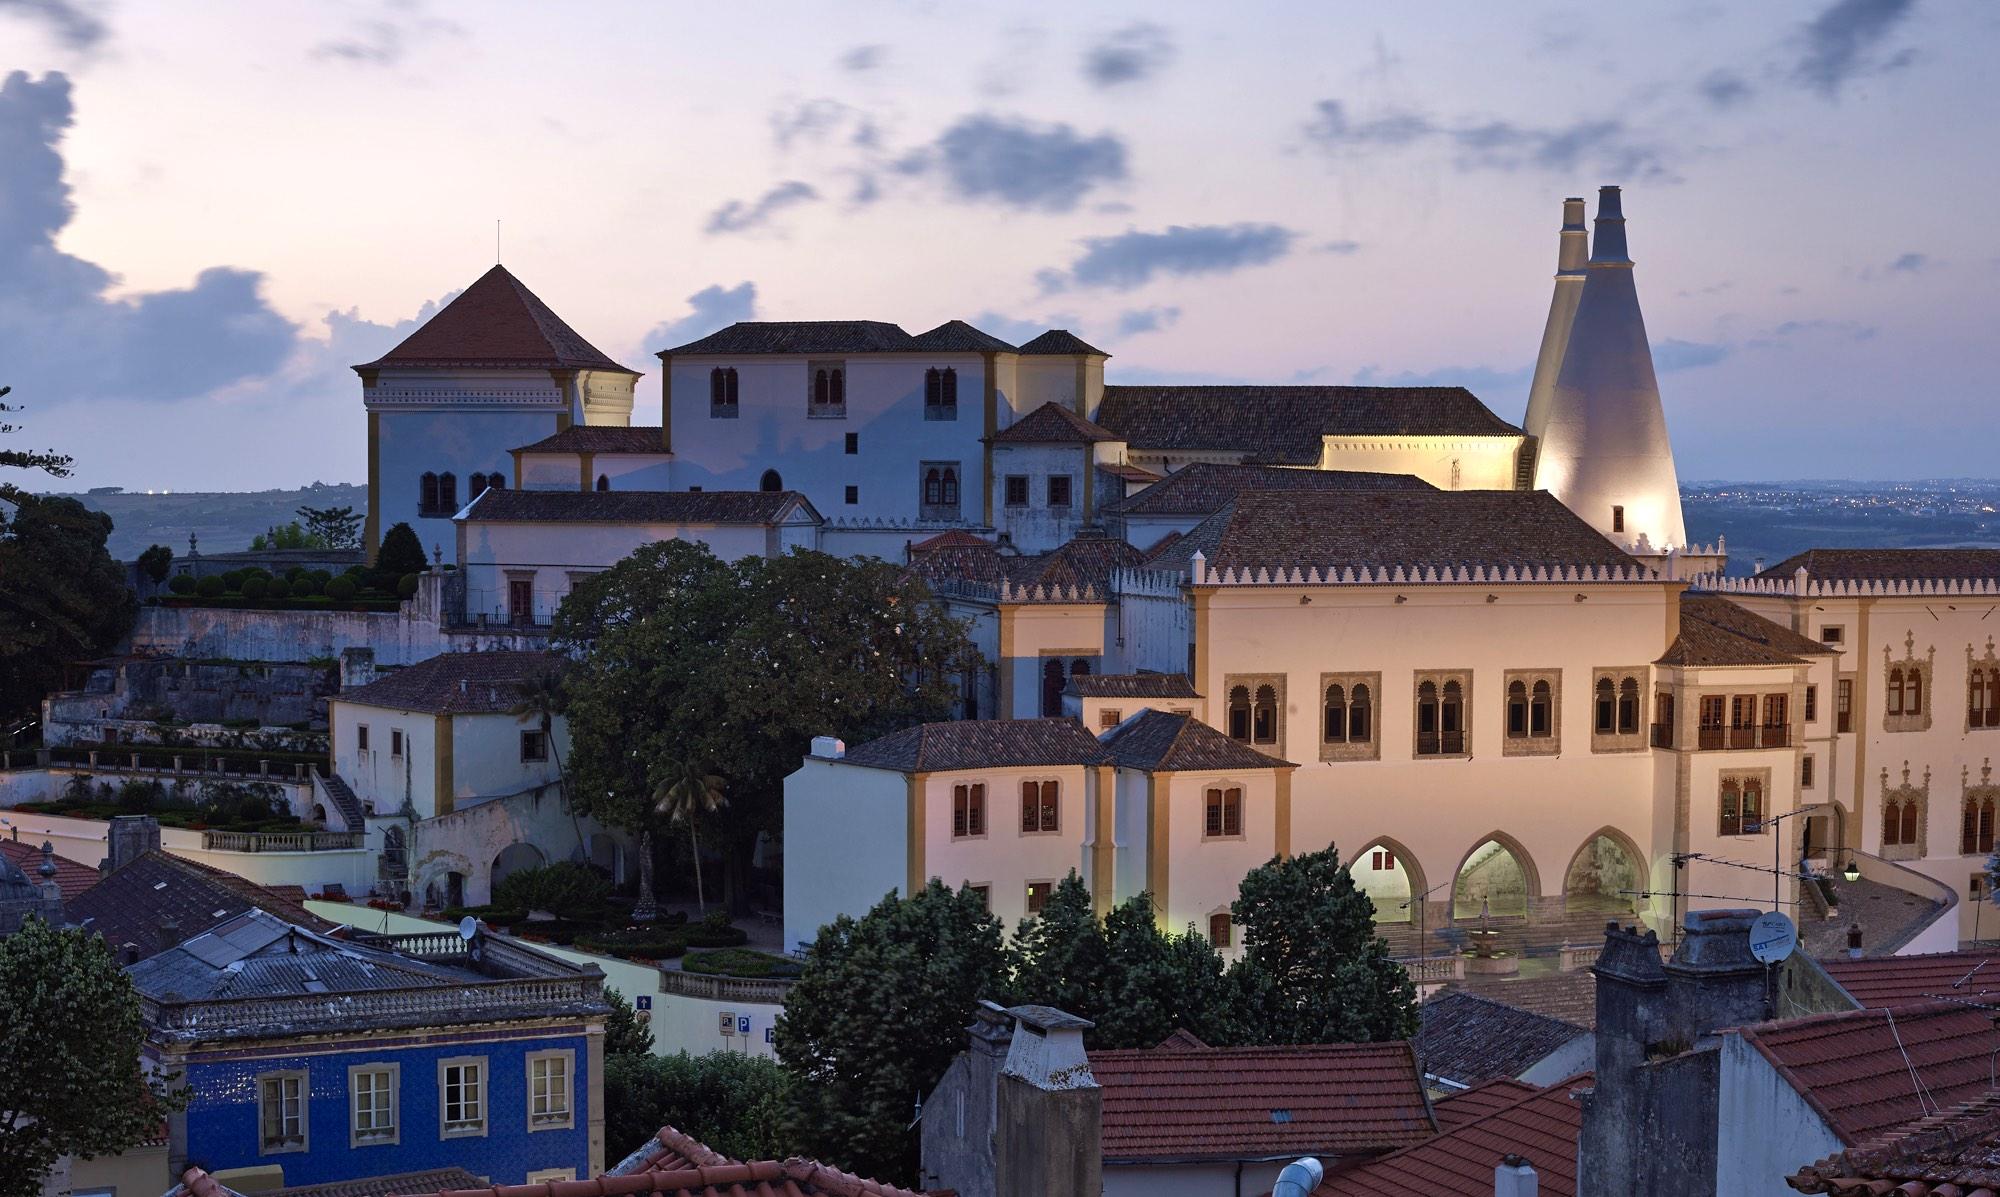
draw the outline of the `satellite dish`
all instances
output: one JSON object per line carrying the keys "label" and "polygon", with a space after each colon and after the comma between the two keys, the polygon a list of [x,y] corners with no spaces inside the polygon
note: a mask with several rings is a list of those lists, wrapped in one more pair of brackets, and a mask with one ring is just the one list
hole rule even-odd
{"label": "satellite dish", "polygon": [[1750,950],[1753,957],[1760,962],[1773,964],[1783,961],[1793,953],[1797,945],[1797,930],[1792,920],[1782,912],[1772,911],[1760,915],[1753,923],[1750,933]]}
{"label": "satellite dish", "polygon": [[478,921],[475,917],[468,915],[462,918],[458,926],[458,933],[461,939],[470,942],[476,937],[479,925]]}

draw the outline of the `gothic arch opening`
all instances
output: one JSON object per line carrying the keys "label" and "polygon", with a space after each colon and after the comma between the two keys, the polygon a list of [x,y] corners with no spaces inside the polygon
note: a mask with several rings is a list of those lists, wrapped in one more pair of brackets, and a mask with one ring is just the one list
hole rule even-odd
{"label": "gothic arch opening", "polygon": [[1563,889],[1565,910],[1570,913],[1596,913],[1611,917],[1625,917],[1645,907],[1646,901],[1642,894],[1648,887],[1645,858],[1631,838],[1614,828],[1605,827],[1586,839],[1573,856],[1566,870]]}
{"label": "gothic arch opening", "polygon": [[1348,860],[1350,872],[1357,887],[1368,895],[1375,908],[1376,923],[1404,923],[1417,921],[1416,903],[1428,888],[1420,865],[1413,854],[1397,841],[1381,836]]}
{"label": "gothic arch opening", "polygon": [[1530,855],[1518,841],[1504,833],[1494,832],[1480,840],[1462,861],[1455,875],[1453,887],[1453,918],[1458,919],[1478,918],[1482,915],[1518,917],[1527,915],[1531,897],[1540,894],[1539,879]]}

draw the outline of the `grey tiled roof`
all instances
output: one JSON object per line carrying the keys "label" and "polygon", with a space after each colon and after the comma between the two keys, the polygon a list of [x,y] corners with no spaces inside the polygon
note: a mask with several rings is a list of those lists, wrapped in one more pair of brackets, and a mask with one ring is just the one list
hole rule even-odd
{"label": "grey tiled roof", "polygon": [[1010,426],[996,433],[990,438],[993,443],[1023,443],[1056,444],[1092,443],[1118,440],[1117,436],[1056,402],[1050,400],[1032,411]]}
{"label": "grey tiled roof", "polygon": [[894,323],[870,321],[799,321],[765,322],[743,321],[689,343],[662,352],[673,355],[722,354],[828,354],[897,352],[911,349],[914,338]]}
{"label": "grey tiled roof", "polygon": [[922,351],[945,352],[1017,352],[1014,346],[963,321],[954,319],[911,338],[909,348]]}
{"label": "grey tiled roof", "polygon": [[1067,690],[1082,697],[1157,698],[1200,698],[1190,680],[1183,674],[1140,673],[1120,675],[1105,675],[1095,674],[1072,676]]}
{"label": "grey tiled roof", "polygon": [[1689,593],[1681,596],[1679,634],[1657,664],[1691,666],[1768,665],[1801,664],[1804,656],[1829,654],[1837,651],[1719,596]]}
{"label": "grey tiled roof", "polygon": [[1131,718],[1106,735],[1103,743],[1119,766],[1152,772],[1260,769],[1293,767],[1290,762],[1263,753],[1227,736],[1190,715],[1178,714],[1149,709]]}
{"label": "grey tiled roof", "polygon": [[988,768],[1102,764],[1110,759],[1104,748],[1078,720],[1066,718],[978,720],[922,724],[851,748],[843,758],[847,763],[905,772],[928,772]]}
{"label": "grey tiled roof", "polygon": [[350,941],[336,940],[287,923],[262,911],[253,909],[127,969],[137,990],[151,998],[181,1001],[351,993],[393,989],[453,987],[486,979],[473,970],[430,963]]}
{"label": "grey tiled roof", "polygon": [[1638,564],[1547,492],[1479,491],[1249,491],[1165,549],[1148,564],[1185,569],[1194,551],[1204,552],[1209,568],[1448,567],[1607,566],[1637,570]]}
{"label": "grey tiled roof", "polygon": [[142,959],[160,951],[163,924],[172,922],[175,936],[184,939],[205,932],[252,909],[260,909],[290,923],[314,930],[331,930],[333,925],[318,919],[297,902],[239,876],[154,849],[135,858],[65,903],[70,920],[102,935],[116,957],[129,949]]}
{"label": "grey tiled roof", "polygon": [[1092,587],[1105,588],[1114,569],[1140,565],[1144,554],[1123,540],[1098,533],[1081,534],[1046,554],[1000,558],[1001,570],[1014,587]]}
{"label": "grey tiled roof", "polygon": [[1264,386],[1154,386],[1106,385],[1096,420],[1137,449],[1238,452],[1251,463],[1313,465],[1321,461],[1323,436],[1519,436],[1522,430],[1500,419],[1464,387]]}
{"label": "grey tiled roof", "polygon": [[1066,329],[1051,329],[1023,344],[1019,351],[1024,355],[1093,355],[1101,357],[1110,357],[1107,353],[1090,345]]}
{"label": "grey tiled roof", "polygon": [[633,374],[588,343],[501,265],[494,266],[388,353],[356,370],[397,366],[443,368],[594,369]]}
{"label": "grey tiled roof", "polygon": [[804,495],[791,491],[616,491],[487,489],[468,508],[462,518],[472,521],[576,523],[676,523],[738,525],[771,524],[790,514],[794,507],[802,508],[817,521],[818,515]]}
{"label": "grey tiled roof", "polygon": [[1517,1076],[1558,1049],[1589,1032],[1582,1027],[1464,991],[1448,991],[1419,1007],[1421,1025],[1415,1042],[1424,1073],[1461,1085],[1472,1086],[1497,1078]]}
{"label": "grey tiled roof", "polygon": [[1105,508],[1108,515],[1212,515],[1245,490],[1406,490],[1433,491],[1437,488],[1414,475],[1272,466],[1195,463],[1169,473],[1162,480]]}
{"label": "grey tiled roof", "polygon": [[564,659],[553,653],[491,650],[471,652],[448,652],[385,674],[370,684],[336,694],[336,701],[400,710],[460,714],[508,712],[520,704],[519,688],[524,681],[562,666]]}
{"label": "grey tiled roof", "polygon": [[658,426],[573,425],[555,434],[528,445],[517,448],[514,452],[551,453],[665,453],[662,428]]}
{"label": "grey tiled roof", "polygon": [[1875,549],[1814,549],[1796,554],[1761,572],[1759,578],[1789,579],[1802,565],[1814,581],[1859,581],[2000,580],[2000,549],[1956,548],[1879,548]]}

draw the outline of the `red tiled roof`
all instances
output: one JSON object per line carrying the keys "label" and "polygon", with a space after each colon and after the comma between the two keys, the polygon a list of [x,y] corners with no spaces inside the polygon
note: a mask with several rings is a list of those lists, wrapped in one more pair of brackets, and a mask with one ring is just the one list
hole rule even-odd
{"label": "red tiled roof", "polygon": [[994,443],[1049,444],[1089,443],[1119,440],[1117,436],[1054,401],[1049,401],[1027,414],[1018,421],[988,438]]}
{"label": "red tiled roof", "polygon": [[1681,598],[1678,637],[1656,663],[1687,666],[1801,664],[1803,655],[1820,655],[1836,651],[1719,596],[1689,593]]}
{"label": "red tiled roof", "polygon": [[1294,764],[1256,750],[1249,745],[1229,737],[1188,714],[1176,714],[1151,708],[1127,719],[1101,741],[1119,766],[1149,772],[1204,771],[1296,768]]}
{"label": "red tiled roof", "polygon": [[1917,1197],[1991,1197],[2000,1192],[2000,1095],[1989,1095],[1946,1110],[1893,1133],[1806,1166],[1786,1181],[1797,1192],[1845,1197],[1883,1197],[1884,1193]]}
{"label": "red tiled roof", "polygon": [[1436,1130],[1409,1043],[1331,1044],[1238,1048],[1143,1049],[1090,1052],[1090,1068],[1102,1090],[1102,1149],[1105,1160],[1241,1159],[1293,1154],[1366,1155],[1388,1151],[1429,1138]]}
{"label": "red tiled roof", "polygon": [[521,453],[666,454],[663,430],[658,426],[630,426],[574,424],[550,436],[512,450]]}
{"label": "red tiled roof", "polygon": [[262,910],[281,921],[322,933],[334,932],[337,926],[314,915],[296,901],[232,873],[155,849],[144,853],[100,879],[73,900],[66,900],[67,914],[73,922],[100,933],[115,953],[130,945],[142,960],[159,952],[163,920],[174,922],[179,940],[186,941],[252,909]]}
{"label": "red tiled roof", "polygon": [[1990,1012],[1961,1005],[1939,1003],[1888,1010],[1847,1011],[1749,1027],[1736,1032],[1756,1048],[1844,1142],[1853,1145],[1922,1117],[1939,1106],[1968,1100],[1988,1093],[1996,1033]]}
{"label": "red tiled roof", "polygon": [[1420,1008],[1421,1025],[1416,1041],[1426,1075],[1451,1083],[1470,1085],[1497,1078],[1520,1075],[1550,1055],[1591,1032],[1582,1027],[1500,1001],[1493,997],[1456,989],[1434,997]]}
{"label": "red tiled roof", "polygon": [[636,375],[589,344],[505,268],[497,264],[408,337],[378,360],[354,368],[359,370],[398,366],[545,369],[596,369]]}
{"label": "red tiled roof", "polygon": [[1813,549],[1794,555],[1758,573],[1759,578],[1788,579],[1803,566],[1814,581],[1898,580],[1903,581],[1954,580],[2000,580],[2000,549],[1982,548],[1862,548],[1854,549]]}
{"label": "red tiled roof", "polygon": [[1541,1092],[1538,1087],[1511,1077],[1500,1077],[1435,1100],[1432,1108],[1441,1130],[1450,1130],[1488,1116],[1516,1103],[1522,1098]]}
{"label": "red tiled roof", "polygon": [[664,1126],[643,1145],[607,1171],[606,1176],[626,1175],[645,1172],[686,1170],[694,1167],[723,1165],[735,1162],[673,1126]]}
{"label": "red tiled roof", "polygon": [[1155,1047],[1162,1049],[1191,1049],[1206,1048],[1211,1046],[1185,1027],[1178,1027]]}
{"label": "red tiled roof", "polygon": [[439,713],[491,713],[511,711],[521,703],[521,684],[541,674],[561,668],[565,661],[560,655],[535,651],[486,650],[469,652],[447,652],[382,675],[372,683],[334,695],[335,701],[382,708]]}
{"label": "red tiled roof", "polygon": [[[663,1197],[925,1197],[920,1193],[860,1177],[806,1159],[792,1158],[781,1161],[757,1161],[603,1176],[593,1179],[437,1191],[436,1197],[618,1197],[622,1195],[659,1194]],[[422,1193],[407,1197],[431,1197]]]}
{"label": "red tiled roof", "polygon": [[[96,869],[60,855],[51,854],[51,859],[56,869],[55,880],[64,902],[71,901],[100,880],[100,875]],[[9,839],[0,841],[0,853],[12,862],[32,881],[39,881],[39,870],[43,857],[40,843]]]}
{"label": "red tiled roof", "polygon": [[947,548],[993,549],[993,542],[966,531],[952,529],[911,544],[908,551],[913,556]]}
{"label": "red tiled roof", "polygon": [[1314,1193],[1318,1197],[1489,1197],[1494,1191],[1494,1168],[1507,1153],[1523,1156],[1538,1172],[1540,1197],[1575,1197],[1577,1148],[1581,1124],[1581,1109],[1570,1093],[1589,1084],[1590,1074],[1583,1074],[1520,1098],[1476,1120],[1457,1125],[1424,1142],[1330,1176]]}
{"label": "red tiled roof", "polygon": [[1837,957],[1820,960],[1821,967],[1863,1007],[1872,1009],[1927,1004],[1945,996],[1968,1000],[1994,1002],[2000,999],[2000,951],[1963,951],[1904,956],[1851,958]]}

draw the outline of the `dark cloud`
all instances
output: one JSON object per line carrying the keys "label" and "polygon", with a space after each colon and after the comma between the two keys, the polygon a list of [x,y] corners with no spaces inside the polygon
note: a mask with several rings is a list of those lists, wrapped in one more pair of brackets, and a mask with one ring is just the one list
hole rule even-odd
{"label": "dark cloud", "polygon": [[225,267],[201,270],[192,286],[112,299],[108,293],[118,279],[103,267],[56,249],[57,238],[74,214],[59,147],[73,116],[70,79],[56,71],[38,80],[16,70],[0,84],[0,203],[0,342],[6,346],[6,381],[47,405],[105,399],[177,400],[204,394],[277,370],[294,350],[299,330],[263,300],[261,274]]}
{"label": "dark cloud", "polygon": [[1733,346],[1720,343],[1698,343],[1669,338],[1651,345],[1655,368],[1662,374],[1713,365],[1729,357],[1735,351]]}
{"label": "dark cloud", "polygon": [[651,353],[689,343],[736,322],[754,319],[756,312],[756,288],[754,283],[746,281],[727,288],[715,283],[687,297],[689,314],[678,319],[663,322],[647,333],[642,343],[642,352]]}
{"label": "dark cloud", "polygon": [[1043,271],[1036,276],[1046,290],[1058,290],[1066,286],[1099,287],[1127,290],[1141,286],[1159,274],[1178,276],[1229,272],[1274,261],[1290,251],[1299,234],[1274,224],[1241,223],[1227,226],[1172,226],[1161,232],[1131,231],[1123,234],[1084,239],[1084,253],[1064,272]]}
{"label": "dark cloud", "polygon": [[1126,310],[1119,315],[1116,330],[1117,336],[1124,337],[1165,330],[1177,323],[1181,313],[1178,307],[1168,306]]}
{"label": "dark cloud", "polygon": [[1704,77],[1697,86],[1700,93],[1708,102],[1718,108],[1729,108],[1737,106],[1751,98],[1753,90],[1748,82],[1738,73],[1725,69],[1717,69]]}
{"label": "dark cloud", "polygon": [[1020,209],[1053,212],[1070,212],[1093,188],[1127,178],[1125,143],[1110,133],[1084,137],[1066,123],[1043,125],[984,113],[958,119],[932,145],[902,158],[894,167],[907,176],[940,172],[950,193],[966,201],[995,203]]}
{"label": "dark cloud", "polygon": [[16,15],[27,20],[41,23],[63,44],[72,50],[87,51],[94,49],[108,37],[109,31],[103,21],[71,0],[0,0],[0,15]]}
{"label": "dark cloud", "polygon": [[1909,50],[1884,58],[1876,57],[1881,45],[1912,12],[1915,0],[1837,0],[1804,28],[1804,50],[1795,68],[1795,77],[1804,85],[1832,99],[1849,80],[1905,66],[1913,59]]}
{"label": "dark cloud", "polygon": [[754,201],[730,200],[710,214],[703,229],[710,235],[748,232],[764,227],[783,210],[819,200],[819,193],[811,185],[799,180],[790,180],[778,184]]}
{"label": "dark cloud", "polygon": [[1915,252],[1905,252],[1888,265],[1888,269],[1893,272],[1906,273],[1920,273],[1928,269],[1933,264],[1926,254]]}
{"label": "dark cloud", "polygon": [[1165,67],[1173,58],[1174,46],[1169,32],[1160,26],[1141,22],[1114,32],[1087,50],[1084,61],[1084,75],[1094,86],[1107,87],[1143,81]]}
{"label": "dark cloud", "polygon": [[1320,100],[1304,130],[1309,141],[1329,152],[1359,153],[1374,149],[1398,149],[1421,144],[1439,144],[1455,152],[1455,163],[1461,170],[1488,169],[1507,171],[1534,169],[1566,174],[1587,166],[1626,178],[1655,178],[1667,174],[1662,147],[1637,136],[1618,119],[1586,120],[1558,126],[1536,126],[1495,119],[1452,125],[1441,124],[1422,112],[1393,109],[1357,122],[1339,100]]}
{"label": "dark cloud", "polygon": [[885,62],[888,52],[888,46],[880,44],[865,44],[853,47],[841,54],[837,60],[840,67],[850,72],[863,73],[875,70]]}

